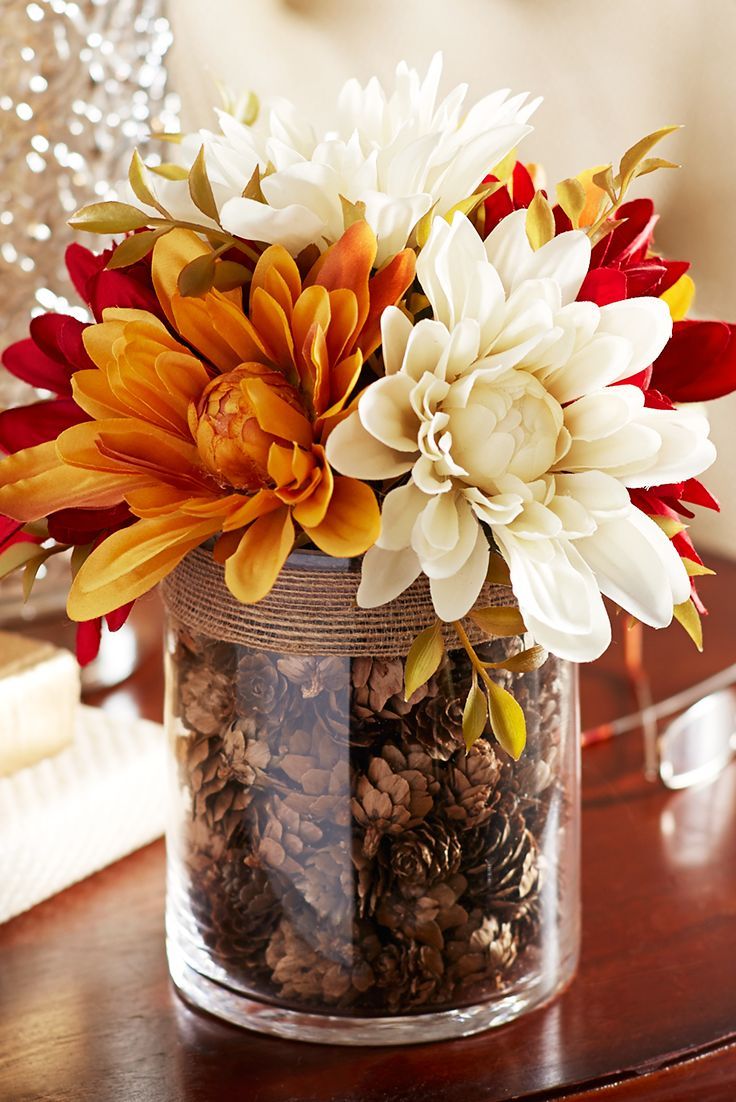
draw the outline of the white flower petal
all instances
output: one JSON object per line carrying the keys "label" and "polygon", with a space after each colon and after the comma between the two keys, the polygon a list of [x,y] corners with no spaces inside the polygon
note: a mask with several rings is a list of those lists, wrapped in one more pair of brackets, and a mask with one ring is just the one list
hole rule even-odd
{"label": "white flower petal", "polygon": [[381,531],[376,545],[390,551],[401,550],[410,546],[413,527],[418,517],[427,504],[427,497],[412,483],[391,490],[384,500],[381,512]]}
{"label": "white flower petal", "polygon": [[361,580],[356,597],[358,606],[362,608],[374,608],[393,600],[414,582],[421,572],[421,565],[417,556],[411,548],[398,551],[390,551],[374,545],[365,554],[363,559]]}
{"label": "white flower petal", "polygon": [[672,320],[669,309],[662,299],[647,297],[638,297],[606,305],[600,308],[599,333],[625,337],[632,344],[632,355],[627,375],[633,376],[651,365],[663,350],[672,334]]}
{"label": "white flower petal", "polygon": [[268,243],[281,243],[290,253],[298,253],[310,243],[321,238],[325,228],[323,220],[315,213],[304,206],[290,205],[279,210],[253,200],[239,197],[230,199],[223,205],[220,212],[222,225],[227,231],[244,239]]}
{"label": "white flower petal", "polygon": [[497,225],[485,241],[485,250],[487,257],[498,274],[508,295],[520,281],[527,266],[534,254],[526,234],[526,221],[527,211],[523,209],[512,213]]}
{"label": "white flower petal", "polygon": [[660,440],[660,446],[655,456],[636,471],[622,476],[623,484],[632,488],[681,482],[699,475],[712,465],[716,457],[716,450],[712,441],[708,438],[709,426],[707,418],[696,410],[684,407],[675,410],[643,409],[637,418],[638,422],[657,432]]}
{"label": "white flower petal", "polygon": [[356,410],[333,429],[327,441],[326,452],[328,461],[338,472],[353,477],[364,479],[378,479],[391,478],[405,473],[411,469],[413,458],[387,447],[366,431]]}
{"label": "white flower petal", "polygon": [[381,318],[382,348],[386,375],[393,375],[401,369],[408,341],[415,330],[409,318],[398,307],[390,306],[383,311]]}
{"label": "white flower petal", "polygon": [[577,541],[578,550],[594,573],[601,591],[643,622],[658,629],[672,622],[673,606],[686,600],[690,591],[690,583],[684,567],[671,542],[657,525],[632,505],[627,515],[601,525],[594,535]]}
{"label": "white flower petal", "polygon": [[582,230],[562,232],[553,238],[529,257],[524,275],[524,279],[535,279],[550,278],[560,287],[562,304],[567,305],[575,300],[590,266],[591,247],[589,237]]}
{"label": "white flower petal", "polygon": [[359,417],[365,429],[376,439],[395,451],[405,452],[416,455],[419,421],[412,408],[411,397],[416,383],[402,372],[379,379],[361,393],[358,405]]}
{"label": "white flower petal", "polygon": [[490,550],[487,540],[482,530],[478,527],[475,544],[472,551],[456,574],[444,578],[430,577],[430,590],[435,610],[440,619],[449,622],[460,619],[468,613],[475,603],[484,583],[488,569]]}

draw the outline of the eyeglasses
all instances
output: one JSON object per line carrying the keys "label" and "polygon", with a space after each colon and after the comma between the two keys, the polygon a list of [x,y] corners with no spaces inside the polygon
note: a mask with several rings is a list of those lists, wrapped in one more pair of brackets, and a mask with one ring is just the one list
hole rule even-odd
{"label": "eyeglasses", "polygon": [[638,705],[637,710],[610,723],[584,731],[582,739],[584,747],[641,727],[644,741],[644,776],[651,781],[659,781],[670,789],[682,789],[713,780],[723,771],[736,754],[736,662],[715,675],[656,704],[652,701],[650,684],[641,659],[641,640],[634,639],[627,649],[626,662],[627,674]]}

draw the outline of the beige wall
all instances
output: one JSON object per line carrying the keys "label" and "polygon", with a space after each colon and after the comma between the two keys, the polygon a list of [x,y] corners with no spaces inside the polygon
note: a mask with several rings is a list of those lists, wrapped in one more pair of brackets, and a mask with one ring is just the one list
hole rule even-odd
{"label": "beige wall", "polygon": [[[401,57],[423,68],[436,48],[445,50],[447,88],[465,79],[475,97],[501,85],[546,95],[534,121],[537,129],[524,145],[525,158],[545,162],[552,181],[613,158],[646,132],[673,121],[686,125],[661,152],[686,166],[682,171],[648,178],[650,191],[659,202],[664,222],[657,242],[668,255],[691,258],[698,289],[696,312],[701,316],[719,316],[736,321],[736,215],[732,196],[736,167],[736,0],[617,0],[616,4],[583,0],[266,0],[169,0],[176,39],[173,79],[183,96],[185,126],[210,125],[215,76],[235,88],[252,88],[261,94],[286,94],[318,118],[327,116],[338,85],[348,77],[388,76]],[[701,542],[729,553],[736,545],[736,396],[712,409],[713,430],[721,455],[707,482],[723,499],[725,518],[698,520]]]}

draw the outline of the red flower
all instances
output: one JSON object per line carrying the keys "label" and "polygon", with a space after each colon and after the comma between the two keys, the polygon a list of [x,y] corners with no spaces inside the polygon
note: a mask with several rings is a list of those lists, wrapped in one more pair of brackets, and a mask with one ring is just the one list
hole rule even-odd
{"label": "red flower", "polygon": [[[528,207],[535,195],[535,186],[531,176],[526,167],[520,162],[516,162],[511,178],[507,184],[499,188],[484,201],[484,226],[483,235],[487,236],[496,227],[500,221],[515,210]],[[498,177],[490,175],[484,179],[483,184],[498,182]]]}
{"label": "red flower", "polygon": [[[55,439],[64,429],[90,419],[72,398],[72,377],[75,371],[95,367],[84,348],[83,337],[86,324],[69,315],[50,313],[32,319],[29,338],[12,344],[2,355],[2,363],[9,372],[35,388],[49,391],[57,397],[0,412],[0,450],[9,454]],[[161,316],[160,307],[152,285],[150,261],[142,261],[122,271],[109,271],[104,268],[113,250],[97,255],[74,243],[66,252],[67,267],[74,286],[99,322],[106,307],[143,309]],[[126,503],[108,509],[65,509],[48,517],[49,536],[63,545],[96,545],[113,532],[128,525],[133,520]],[[77,633],[77,653],[81,666],[90,662],[98,654],[103,620],[80,623]],[[0,516],[0,552],[18,540],[39,540],[24,533],[16,522]],[[132,605],[127,605],[105,617],[109,630],[118,630],[126,620]]]}

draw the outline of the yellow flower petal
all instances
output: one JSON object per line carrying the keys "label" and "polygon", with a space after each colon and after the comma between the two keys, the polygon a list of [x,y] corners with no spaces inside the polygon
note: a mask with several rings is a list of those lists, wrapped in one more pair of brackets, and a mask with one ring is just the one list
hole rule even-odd
{"label": "yellow flower petal", "polygon": [[695,285],[693,279],[685,272],[670,288],[661,295],[662,300],[667,304],[673,321],[679,321],[685,318],[693,302],[695,291]]}
{"label": "yellow flower petal", "polygon": [[248,527],[235,552],[227,560],[225,567],[225,580],[228,587],[236,598],[246,604],[252,604],[262,599],[272,588],[294,543],[294,528],[289,509],[283,507],[278,510],[258,519]]}
{"label": "yellow flower petal", "polygon": [[380,533],[380,511],[373,491],[364,483],[351,478],[336,476],[334,480],[334,488],[325,518],[320,525],[305,530],[315,544],[328,554],[337,557],[352,557],[363,553],[374,544]]}
{"label": "yellow flower petal", "polygon": [[14,453],[0,462],[0,513],[23,523],[35,521],[61,509],[79,507],[106,508],[122,502],[124,491],[136,484],[127,473],[105,473],[97,470],[86,472],[66,465],[57,453],[54,441]]}
{"label": "yellow flower petal", "polygon": [[166,516],[140,520],[128,527],[115,532],[94,550],[77,573],[69,593],[67,612],[72,620],[81,621],[101,616],[135,599],[151,589],[176,566],[187,553],[217,531],[219,527],[218,519],[199,520],[183,515]]}

